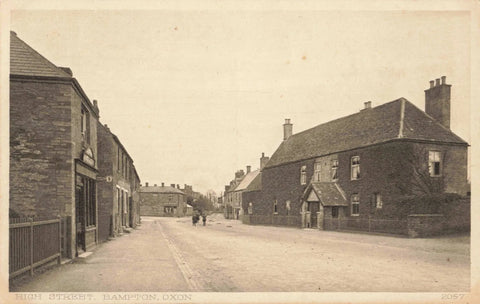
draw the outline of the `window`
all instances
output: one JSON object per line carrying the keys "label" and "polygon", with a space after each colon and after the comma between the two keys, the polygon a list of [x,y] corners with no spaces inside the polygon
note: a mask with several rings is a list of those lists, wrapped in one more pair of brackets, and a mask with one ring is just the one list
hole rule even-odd
{"label": "window", "polygon": [[429,151],[429,170],[430,176],[434,177],[437,176],[441,176],[441,152],[437,151]]}
{"label": "window", "polygon": [[89,120],[89,113],[82,105],[81,112],[81,128],[80,128],[83,140],[84,140],[88,143],[90,143]]}
{"label": "window", "polygon": [[314,181],[320,181],[321,179],[321,164],[322,163],[318,162],[314,164]]}
{"label": "window", "polygon": [[288,199],[286,202],[286,215],[288,216],[290,213],[291,205],[290,207],[290,202]]}
{"label": "window", "polygon": [[351,159],[351,180],[355,180],[360,179],[360,157],[358,156],[353,156]]}
{"label": "window", "polygon": [[334,181],[338,180],[338,160],[332,160],[332,180]]}
{"label": "window", "polygon": [[358,216],[359,214],[359,195],[357,194],[353,194],[351,198],[351,216]]}
{"label": "window", "polygon": [[306,166],[302,166],[301,168],[300,177],[300,181],[301,185],[305,185],[306,183]]}
{"label": "window", "polygon": [[251,201],[248,206],[248,214],[253,214],[253,205]]}
{"label": "window", "polygon": [[381,209],[383,205],[382,198],[380,193],[374,193],[374,200],[375,206],[377,209]]}
{"label": "window", "polygon": [[332,213],[332,218],[338,218],[338,206],[333,206],[331,211]]}
{"label": "window", "polygon": [[277,214],[278,213],[278,209],[277,200],[275,200],[274,203],[274,214]]}

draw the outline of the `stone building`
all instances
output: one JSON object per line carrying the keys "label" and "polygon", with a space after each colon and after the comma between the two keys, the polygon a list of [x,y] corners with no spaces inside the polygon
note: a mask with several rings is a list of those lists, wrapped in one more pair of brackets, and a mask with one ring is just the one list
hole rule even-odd
{"label": "stone building", "polygon": [[37,52],[11,31],[10,63],[10,209],[21,216],[34,216],[38,219],[65,218],[67,225],[67,236],[64,242],[66,256],[71,258],[95,245],[98,240],[97,180],[98,170],[97,127],[99,112],[96,101],[91,102],[69,68],[58,67]]}
{"label": "stone building", "polygon": [[[403,97],[373,108],[368,101],[360,112],[322,124],[297,134],[292,134],[292,124],[286,119],[284,126],[284,139],[261,172],[261,190],[251,191],[243,207],[250,217],[244,221],[254,224],[268,224],[301,227],[316,227],[322,229],[336,229],[339,222],[331,219],[346,219],[352,225],[358,224],[358,229],[368,229],[360,223],[370,223],[371,219],[385,220],[398,218],[399,203],[407,197],[440,193],[453,193],[467,195],[467,143],[450,130],[450,85],[445,83],[445,77],[430,83],[430,88],[425,91],[425,113]],[[386,227],[385,231],[394,231],[395,227]]]}
{"label": "stone building", "polygon": [[242,206],[242,199],[244,193],[252,182],[258,175],[260,173],[260,169],[255,170],[251,172],[251,166],[247,166],[247,170],[245,175],[241,181],[238,185],[232,192],[232,201],[233,219],[242,219],[242,216],[244,213]]}
{"label": "stone building", "polygon": [[98,161],[99,173],[98,182],[98,205],[99,227],[99,239],[103,241],[110,237],[116,236],[123,233],[124,229],[130,228],[135,228],[139,222],[138,201],[133,199],[140,186],[140,181],[131,157],[117,136],[111,132],[107,125],[103,125],[99,122],[97,127],[98,133],[98,148],[99,152]]}
{"label": "stone building", "polygon": [[235,192],[235,190],[245,177],[245,173],[242,169],[235,172],[235,178],[229,182],[231,183],[225,186],[224,197],[223,201],[224,205],[224,217],[227,219],[238,219],[239,212],[241,204],[240,203],[240,198],[241,192]]}
{"label": "stone building", "polygon": [[165,186],[163,182],[160,186],[155,185],[150,187],[147,182],[144,186],[140,187],[138,193],[139,193],[140,207],[140,215],[145,216],[157,216],[180,217],[185,216],[188,212],[185,194],[181,191],[179,186],[175,187],[175,183],[169,186]]}

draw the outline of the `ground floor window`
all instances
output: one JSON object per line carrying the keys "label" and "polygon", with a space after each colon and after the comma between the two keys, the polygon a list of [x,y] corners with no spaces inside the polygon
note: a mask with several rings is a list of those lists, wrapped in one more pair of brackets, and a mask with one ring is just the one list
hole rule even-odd
{"label": "ground floor window", "polygon": [[274,214],[277,214],[278,212],[277,200],[275,200],[274,203]]}
{"label": "ground floor window", "polygon": [[351,198],[351,215],[354,216],[358,216],[359,214],[359,206],[360,202],[359,199],[359,195],[357,194],[353,194]]}
{"label": "ground floor window", "polygon": [[175,214],[176,207],[164,207],[164,213],[169,214]]}
{"label": "ground floor window", "polygon": [[77,212],[79,216],[79,220],[87,227],[96,225],[96,184],[95,180],[85,176],[77,174],[76,180],[77,196],[77,204],[78,208]]}
{"label": "ground floor window", "polygon": [[382,198],[380,193],[374,193],[374,199],[375,205],[377,209],[381,209],[383,206]]}

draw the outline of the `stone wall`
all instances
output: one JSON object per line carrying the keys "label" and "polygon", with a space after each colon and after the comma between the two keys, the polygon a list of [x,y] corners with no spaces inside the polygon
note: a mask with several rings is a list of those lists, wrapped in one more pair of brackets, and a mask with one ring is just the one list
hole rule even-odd
{"label": "stone wall", "polygon": [[408,236],[413,238],[420,237],[424,237],[433,236],[437,235],[442,234],[445,228],[445,217],[441,214],[413,214],[408,216],[407,224],[408,226]]}

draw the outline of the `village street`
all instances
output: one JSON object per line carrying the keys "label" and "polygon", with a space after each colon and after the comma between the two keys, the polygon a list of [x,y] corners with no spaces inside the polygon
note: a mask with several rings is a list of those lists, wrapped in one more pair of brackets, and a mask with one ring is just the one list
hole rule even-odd
{"label": "village street", "polygon": [[206,226],[193,227],[190,218],[165,218],[143,217],[141,226],[132,232],[116,239],[99,245],[90,256],[56,268],[36,276],[34,280],[13,288],[15,292],[54,291],[60,292],[87,291],[98,292],[127,291],[194,291],[216,292],[243,291],[400,291],[420,292],[435,291],[468,291],[470,282],[470,241],[468,236],[461,236],[425,239],[412,239],[388,236],[261,226],[244,225],[237,221],[223,219],[221,214],[210,216]]}

